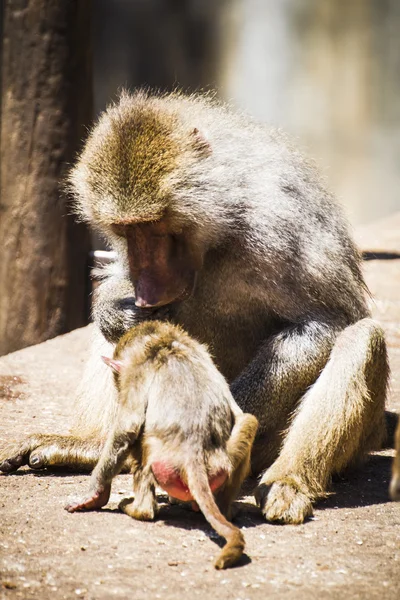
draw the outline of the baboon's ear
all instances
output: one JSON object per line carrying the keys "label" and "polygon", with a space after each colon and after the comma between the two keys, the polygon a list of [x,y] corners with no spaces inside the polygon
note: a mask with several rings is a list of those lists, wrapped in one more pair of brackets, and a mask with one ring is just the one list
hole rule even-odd
{"label": "baboon's ear", "polygon": [[204,135],[196,128],[194,128],[191,133],[191,138],[192,136],[194,146],[198,153],[205,157],[209,157],[212,153],[211,145]]}
{"label": "baboon's ear", "polygon": [[123,364],[122,361],[117,360],[103,356],[101,356],[101,357],[105,364],[106,364],[112,368],[116,373],[120,373]]}

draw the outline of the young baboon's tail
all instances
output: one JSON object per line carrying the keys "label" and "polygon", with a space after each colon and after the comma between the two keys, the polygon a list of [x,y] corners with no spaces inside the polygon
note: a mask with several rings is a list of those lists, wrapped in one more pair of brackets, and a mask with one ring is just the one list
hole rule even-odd
{"label": "young baboon's tail", "polygon": [[196,463],[187,468],[188,485],[193,497],[207,520],[220,536],[224,537],[227,542],[220,553],[215,560],[214,565],[216,569],[223,569],[232,566],[239,560],[243,553],[245,545],[244,537],[240,530],[227,520],[221,513],[216,503],[213,495],[211,491],[205,467],[204,462],[200,460]]}

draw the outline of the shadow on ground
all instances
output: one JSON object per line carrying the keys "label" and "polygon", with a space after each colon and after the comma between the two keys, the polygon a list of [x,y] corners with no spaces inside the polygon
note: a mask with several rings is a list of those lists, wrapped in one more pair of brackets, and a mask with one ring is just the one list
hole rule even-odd
{"label": "shadow on ground", "polygon": [[332,487],[333,494],[324,500],[318,503],[317,508],[321,510],[335,508],[353,508],[363,506],[368,506],[382,504],[389,501],[388,490],[391,474],[392,457],[387,456],[377,455],[370,456],[366,464],[356,470],[349,471],[342,477],[336,477]]}

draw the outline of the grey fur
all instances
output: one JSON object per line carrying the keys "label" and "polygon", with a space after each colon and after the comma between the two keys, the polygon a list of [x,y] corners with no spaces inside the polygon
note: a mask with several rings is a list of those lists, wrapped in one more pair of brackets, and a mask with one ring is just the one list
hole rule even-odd
{"label": "grey fur", "polygon": [[[81,216],[106,235],[118,256],[113,274],[107,274],[96,295],[94,313],[96,324],[109,341],[115,342],[124,330],[152,314],[134,306],[134,289],[129,279],[125,241],[112,233],[111,224],[121,218],[158,218],[166,212],[171,220],[188,231],[191,241],[202,249],[203,264],[193,296],[182,303],[169,306],[164,316],[181,325],[194,338],[207,344],[222,374],[229,380],[235,399],[244,411],[255,413],[260,423],[260,434],[253,453],[253,467],[261,472],[277,459],[293,414],[307,390],[307,405],[318,405],[326,399],[319,396],[322,385],[314,385],[330,357],[330,382],[357,381],[351,403],[357,413],[359,435],[349,440],[343,403],[334,401],[336,420],[318,459],[322,466],[313,480],[313,473],[303,474],[312,438],[318,444],[321,438],[317,416],[296,435],[297,449],[292,461],[261,480],[258,498],[266,517],[285,522],[300,522],[311,513],[311,501],[324,494],[332,473],[346,466],[325,459],[326,448],[335,455],[335,448],[346,445],[347,464],[363,457],[384,435],[383,419],[388,373],[385,342],[381,328],[370,321],[365,297],[366,289],[360,270],[360,256],[351,239],[347,223],[312,162],[306,160],[283,133],[258,124],[207,97],[180,95],[152,96],[142,92],[132,95],[124,93],[120,101],[108,109],[94,128],[69,180]],[[148,114],[157,126],[148,133],[150,142],[135,153],[136,133],[143,130]],[[89,387],[81,391],[80,402],[94,406]],[[112,405],[116,401],[111,391],[100,405]],[[107,425],[99,415],[99,434]],[[171,148],[175,148],[175,159],[167,161]],[[147,186],[137,185],[144,172]],[[156,152],[165,168],[161,175]],[[150,196],[145,193],[151,183],[155,189]],[[341,343],[341,331],[351,343]],[[268,501],[269,485],[275,486]],[[376,410],[369,410],[371,401]]]}

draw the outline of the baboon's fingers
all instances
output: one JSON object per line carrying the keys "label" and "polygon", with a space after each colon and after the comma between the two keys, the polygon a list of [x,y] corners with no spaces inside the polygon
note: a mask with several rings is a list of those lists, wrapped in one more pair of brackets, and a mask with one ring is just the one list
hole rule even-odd
{"label": "baboon's fingers", "polygon": [[90,495],[83,500],[71,503],[65,506],[65,510],[71,513],[80,511],[89,510],[95,510],[105,506],[108,502],[110,495],[111,485],[105,485],[94,493]]}
{"label": "baboon's fingers", "polygon": [[293,486],[287,483],[275,482],[271,487],[261,483],[255,493],[256,500],[261,509],[263,514],[268,521],[286,524],[300,524],[304,522],[306,518],[313,516],[312,502],[308,496],[298,490]]}
{"label": "baboon's fingers", "polygon": [[20,466],[27,464],[27,456],[19,453],[18,453],[7,459],[3,460],[0,464],[0,472],[7,474],[17,471]]}
{"label": "baboon's fingers", "polygon": [[92,470],[99,457],[101,444],[99,440],[89,439],[84,440],[76,437],[47,434],[32,434],[22,441],[0,450],[0,471],[4,473],[11,473],[17,470],[21,465],[28,465],[33,469],[39,469],[47,467],[64,467],[86,472]]}
{"label": "baboon's fingers", "polygon": [[33,468],[42,468],[39,460],[35,465],[35,460],[32,465],[30,459],[32,452],[40,446],[42,442],[46,442],[48,437],[52,437],[42,434],[34,434],[29,436],[22,441],[11,444],[5,447],[0,450],[0,472],[7,474],[17,471],[19,467],[28,464]]}

